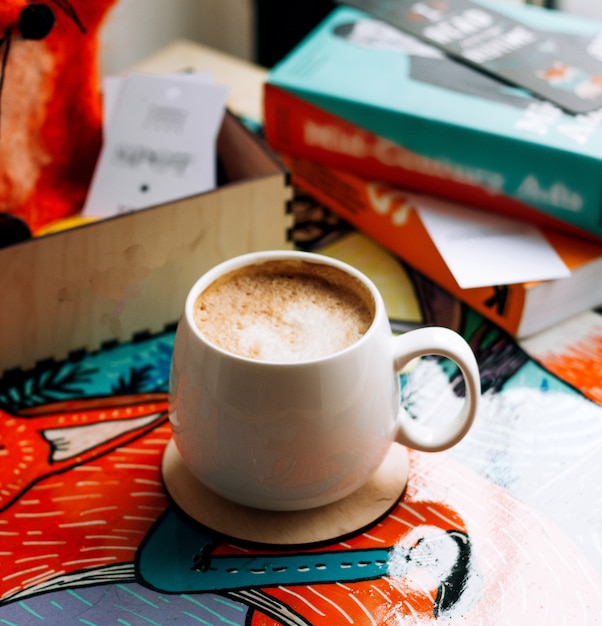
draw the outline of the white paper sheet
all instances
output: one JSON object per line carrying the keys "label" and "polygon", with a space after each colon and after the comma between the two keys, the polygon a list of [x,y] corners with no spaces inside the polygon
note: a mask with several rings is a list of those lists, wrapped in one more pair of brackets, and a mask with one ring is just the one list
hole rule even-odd
{"label": "white paper sheet", "polygon": [[555,279],[570,276],[570,271],[539,229],[527,223],[513,220],[482,210],[477,210],[423,196],[412,196],[420,218],[460,287],[469,288]]}
{"label": "white paper sheet", "polygon": [[107,80],[107,100],[105,104],[106,124],[104,142],[83,211],[85,215],[104,217],[156,205],[208,191],[215,187],[216,155],[216,139],[225,110],[227,91],[225,87],[212,84],[206,75],[158,75],[134,73],[120,80]]}

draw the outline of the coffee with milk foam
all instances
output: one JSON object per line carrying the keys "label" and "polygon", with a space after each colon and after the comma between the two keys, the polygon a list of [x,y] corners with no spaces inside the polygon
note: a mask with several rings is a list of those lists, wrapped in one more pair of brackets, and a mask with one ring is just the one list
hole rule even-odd
{"label": "coffee with milk foam", "polygon": [[341,270],[331,266],[296,260],[271,260],[234,270],[220,277],[197,297],[194,309],[195,324],[203,335],[211,342],[226,351],[248,358],[269,362],[297,362],[311,360],[335,353],[355,343],[370,328],[374,315],[374,303],[371,293],[361,281]]}

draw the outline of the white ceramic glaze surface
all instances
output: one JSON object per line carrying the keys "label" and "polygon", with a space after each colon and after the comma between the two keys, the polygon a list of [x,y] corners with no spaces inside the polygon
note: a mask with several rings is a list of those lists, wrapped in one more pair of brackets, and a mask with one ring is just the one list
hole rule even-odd
{"label": "white ceramic glaze surface", "polygon": [[[201,277],[190,290],[176,334],[170,381],[170,420],[175,442],[185,462],[203,484],[224,497],[244,505],[271,510],[299,510],[328,504],[348,495],[363,485],[380,465],[394,439],[408,447],[430,451],[444,450],[458,442],[468,431],[476,413],[480,391],[478,366],[472,351],[461,335],[441,327],[418,329],[397,337],[392,335],[382,298],[373,283],[357,270],[337,260],[310,253],[290,251],[271,251],[247,254],[222,263]],[[306,362],[290,363],[268,363],[233,355],[208,342],[193,322],[193,306],[198,295],[216,278],[241,266],[278,258],[297,259],[335,266],[360,279],[369,289],[375,301],[375,317],[368,331],[354,344],[337,353]],[[400,406],[399,371],[416,356],[440,354],[458,363],[466,383],[466,398],[458,415],[448,423],[434,427],[421,425],[419,420],[411,420]]]}

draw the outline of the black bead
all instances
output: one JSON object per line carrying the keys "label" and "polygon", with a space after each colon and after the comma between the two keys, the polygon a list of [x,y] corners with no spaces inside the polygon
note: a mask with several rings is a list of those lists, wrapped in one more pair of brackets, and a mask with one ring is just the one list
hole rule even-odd
{"label": "black bead", "polygon": [[12,215],[4,213],[0,213],[0,248],[4,248],[17,243],[27,240],[31,237],[31,231],[24,221]]}
{"label": "black bead", "polygon": [[32,4],[24,8],[20,13],[18,27],[23,39],[38,40],[44,39],[51,31],[55,23],[55,17],[53,11],[46,4]]}

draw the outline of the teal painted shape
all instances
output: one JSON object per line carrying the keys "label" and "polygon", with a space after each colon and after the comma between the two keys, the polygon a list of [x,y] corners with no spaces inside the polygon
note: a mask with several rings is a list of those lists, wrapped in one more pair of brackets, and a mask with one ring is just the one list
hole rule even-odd
{"label": "teal painted shape", "polygon": [[167,393],[175,331],[166,331],[157,335],[122,344],[104,348],[98,352],[86,354],[60,362],[49,361],[19,375],[0,378],[0,407],[9,412],[16,413],[24,409],[66,400],[152,393]]}
{"label": "teal painted shape", "polygon": [[167,593],[185,593],[220,592],[243,588],[317,584],[376,579],[388,574],[390,549],[350,550],[299,554],[291,551],[274,553],[233,555],[211,555],[211,549],[223,541],[221,536],[189,520],[176,510],[170,510],[156,523],[137,555],[137,574],[142,583]]}

